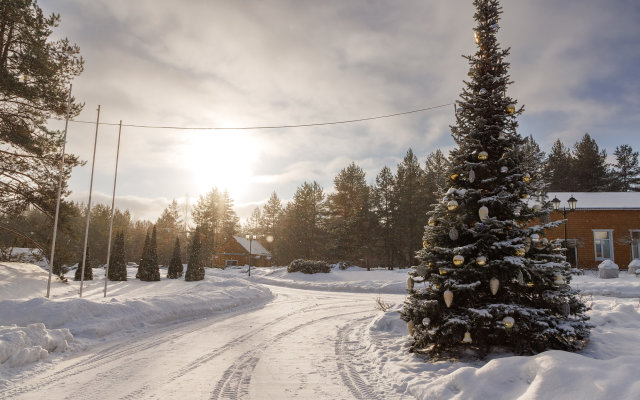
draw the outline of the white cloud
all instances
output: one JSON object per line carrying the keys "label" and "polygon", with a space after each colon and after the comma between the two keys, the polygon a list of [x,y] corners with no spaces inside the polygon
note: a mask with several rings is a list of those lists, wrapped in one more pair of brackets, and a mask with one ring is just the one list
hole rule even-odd
{"label": "white cloud", "polygon": [[[103,104],[103,121],[163,125],[210,126],[247,126],[308,123],[368,117],[447,103],[457,98],[468,68],[460,55],[474,52],[472,3],[412,0],[401,3],[285,0],[225,2],[191,0],[180,2],[102,0],[90,2],[41,0],[44,9],[62,13],[60,33],[77,42],[86,61],[85,71],[74,84],[74,94],[87,104],[81,118],[94,121],[96,104]],[[528,108],[521,122],[522,134],[532,134],[546,148],[559,136],[571,144],[587,131],[611,153],[616,145],[627,143],[640,148],[635,131],[640,118],[632,112],[640,102],[638,73],[639,7],[624,1],[515,1],[503,2],[504,14],[499,39],[504,47],[512,46],[511,73],[515,83],[509,92]],[[365,169],[370,182],[384,165],[394,168],[410,146],[423,164],[425,156],[439,147],[450,148],[449,125],[454,122],[451,107],[424,113],[362,123],[298,129],[247,131],[243,141],[256,147],[248,161],[241,142],[222,146],[225,157],[249,167],[255,176],[241,176],[235,183],[246,188],[233,197],[238,205],[259,203],[275,190],[281,198],[290,198],[301,182],[316,180],[328,191],[337,172],[353,161]],[[185,154],[207,153],[205,147],[193,152],[184,151],[186,146],[212,146],[214,141],[192,141],[192,132],[124,129],[118,193],[149,200],[151,204],[190,193],[193,197],[203,190],[203,172],[191,170],[204,162],[184,163]],[[96,189],[107,194],[112,186],[116,130],[102,127],[96,162]],[[72,124],[68,149],[86,160],[91,160],[93,126]],[[88,191],[88,165],[74,173],[71,186],[74,191]],[[142,200],[131,205],[147,210]],[[211,174],[211,186],[221,186]],[[214,135],[218,132],[199,132],[195,135]]]}

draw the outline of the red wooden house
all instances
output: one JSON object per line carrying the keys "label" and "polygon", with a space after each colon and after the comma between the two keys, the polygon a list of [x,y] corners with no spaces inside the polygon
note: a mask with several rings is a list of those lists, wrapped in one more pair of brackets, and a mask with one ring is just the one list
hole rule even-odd
{"label": "red wooden house", "polygon": [[214,267],[225,268],[229,266],[246,265],[261,267],[272,266],[273,264],[271,253],[265,249],[263,245],[257,240],[252,240],[246,239],[240,236],[232,236],[214,251]]}
{"label": "red wooden house", "polygon": [[[553,221],[566,218],[567,223],[546,233],[549,238],[567,239],[567,256],[572,265],[588,269],[594,269],[604,260],[609,259],[615,262],[622,269],[626,269],[631,260],[640,258],[640,192],[599,192],[577,193],[561,193],[557,192],[548,194],[550,200],[557,198],[560,202],[559,210],[553,211],[550,216]],[[577,200],[575,210],[571,210],[568,201],[572,197]]]}

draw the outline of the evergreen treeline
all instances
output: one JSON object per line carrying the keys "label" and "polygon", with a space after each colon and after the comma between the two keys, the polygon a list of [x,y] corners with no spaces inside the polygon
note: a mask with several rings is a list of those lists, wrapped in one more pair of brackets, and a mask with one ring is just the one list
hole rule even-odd
{"label": "evergreen treeline", "polygon": [[384,167],[376,177],[373,185],[368,184],[363,169],[353,162],[338,173],[334,180],[334,191],[328,196],[317,182],[305,182],[298,187],[291,201],[284,206],[274,191],[264,207],[255,209],[244,230],[265,237],[264,246],[274,254],[277,264],[286,264],[295,259],[321,259],[334,262],[341,261],[365,267],[378,266],[394,267],[411,265],[414,261],[414,254],[421,246],[420,236],[426,222],[426,213],[438,197],[438,189],[446,179],[447,161],[440,149],[429,155],[424,168],[410,148],[394,174],[389,167]]}
{"label": "evergreen treeline", "polygon": [[[191,228],[184,223],[183,217],[185,210],[174,200],[165,209],[155,223],[145,220],[134,220],[130,212],[116,209],[114,214],[112,248],[110,261],[109,280],[126,280],[126,262],[139,262],[143,259],[153,259],[152,265],[167,267],[176,255],[176,247],[181,243],[188,243]],[[192,220],[193,225],[201,226],[202,254],[213,254],[213,244],[219,245],[239,230],[238,218],[233,208],[233,202],[228,193],[219,191],[215,188],[209,193],[201,197],[193,207]],[[0,225],[5,229],[0,229],[0,259],[12,247],[38,248],[49,258],[53,222],[50,217],[37,208],[30,208],[20,213],[12,214],[0,214]],[[70,266],[78,263],[78,254],[81,254],[84,241],[87,207],[81,203],[65,203],[65,218],[61,220],[58,226],[54,273],[61,275],[66,272],[64,265]],[[94,267],[101,267],[106,263],[111,209],[102,203],[92,206],[89,229],[88,250]],[[145,237],[149,234],[149,247],[153,241],[152,230],[155,230],[155,253],[150,255],[145,252]],[[179,277],[182,273],[179,247],[174,265]],[[203,266],[211,266],[212,256],[202,256]],[[188,255],[188,248],[184,246],[185,260]],[[30,232],[23,233],[25,225],[29,227]],[[85,269],[85,276],[89,273]]]}
{"label": "evergreen treeline", "polygon": [[613,164],[607,163],[607,155],[606,150],[600,149],[595,140],[588,133],[570,149],[559,140],[554,143],[544,165],[549,184],[548,191],[573,192],[631,191],[640,191],[640,165],[638,159],[638,152],[634,150],[627,144],[616,147],[614,152],[615,160]]}
{"label": "evergreen treeline", "polygon": [[[260,235],[262,244],[274,255],[276,264],[284,265],[295,259],[320,259],[335,262],[342,261],[362,266],[406,267],[415,263],[414,255],[421,247],[420,235],[426,223],[426,214],[442,195],[438,190],[447,179],[448,158],[439,149],[428,155],[422,164],[410,148],[395,170],[385,166],[375,177],[367,178],[361,168],[353,162],[336,175],[332,192],[328,196],[318,182],[305,182],[298,187],[292,199],[285,205],[274,191],[263,208],[256,208],[243,228],[245,232]],[[607,164],[607,156],[590,135],[586,135],[570,149],[557,140],[547,156],[531,137],[527,137],[519,148],[519,159],[530,170],[547,178],[550,191],[576,192],[585,191],[640,191],[640,169],[637,152],[628,145],[618,146],[613,153],[615,162]],[[175,253],[176,240],[184,244],[180,258],[186,262],[189,258],[191,238],[190,229],[183,221],[184,210],[174,199],[156,221],[134,220],[129,211],[115,210],[113,232],[120,232],[121,238],[114,234],[113,254],[123,251],[122,262],[142,260],[146,234],[156,227],[156,265],[168,267]],[[200,265],[212,267],[214,249],[240,230],[232,199],[228,194],[215,188],[200,197],[191,209],[192,226],[200,226]],[[49,256],[52,219],[36,208],[31,208],[21,213],[0,215],[0,223],[5,229],[0,231],[0,248],[15,247],[38,247]],[[84,204],[66,203],[65,214],[58,231],[54,272],[64,272],[62,266],[76,264],[83,245],[87,209]],[[89,234],[89,250],[96,267],[106,263],[110,213],[109,206],[99,204],[92,207]],[[15,235],[26,225],[32,230],[28,235]],[[124,247],[116,250],[115,246],[120,239]],[[174,266],[180,277],[177,261]]]}
{"label": "evergreen treeline", "polygon": [[[426,214],[442,195],[439,190],[447,180],[448,159],[439,149],[428,156],[423,168],[413,152],[410,148],[404,158],[397,166],[395,173],[386,165],[378,174],[373,184],[368,186],[364,171],[353,162],[334,177],[334,191],[328,196],[317,182],[305,182],[298,187],[291,201],[283,205],[275,191],[262,209],[256,208],[244,227],[244,231],[258,234],[268,239],[263,245],[275,255],[277,264],[286,264],[295,259],[321,259],[335,262],[342,261],[362,266],[404,267],[415,264],[414,254],[421,248],[420,238],[427,221]],[[640,191],[640,169],[637,153],[628,145],[618,146],[614,152],[615,163],[608,164],[606,151],[600,149],[594,139],[587,134],[570,150],[557,140],[547,157],[531,136],[525,138],[517,150],[518,161],[529,170],[548,179],[549,191],[575,192],[588,191]]]}

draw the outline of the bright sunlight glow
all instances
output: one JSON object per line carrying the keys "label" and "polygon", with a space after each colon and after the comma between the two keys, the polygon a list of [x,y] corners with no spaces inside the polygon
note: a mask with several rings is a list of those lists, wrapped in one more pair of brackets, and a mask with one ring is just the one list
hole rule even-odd
{"label": "bright sunlight glow", "polygon": [[215,187],[221,190],[227,190],[234,199],[245,193],[249,186],[254,173],[253,168],[259,154],[259,147],[256,138],[245,132],[227,131],[229,132],[201,132],[193,134],[187,141],[183,147],[182,156],[184,164],[191,172],[191,179],[199,194],[205,194]]}

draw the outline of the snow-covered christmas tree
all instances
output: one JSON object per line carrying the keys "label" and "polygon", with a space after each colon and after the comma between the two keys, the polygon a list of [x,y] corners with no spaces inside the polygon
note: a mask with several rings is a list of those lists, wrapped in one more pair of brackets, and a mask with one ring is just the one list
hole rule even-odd
{"label": "snow-covered christmas tree", "polygon": [[424,353],[434,358],[474,356],[482,357],[497,349],[522,354],[533,354],[547,349],[576,350],[582,348],[589,335],[585,306],[569,285],[570,269],[559,242],[546,240],[545,230],[557,224],[546,223],[551,207],[546,197],[544,179],[539,169],[533,170],[524,150],[524,140],[516,131],[516,117],[524,111],[505,93],[510,83],[506,58],[510,50],[500,48],[496,37],[501,10],[498,0],[474,0],[477,52],[467,58],[470,66],[469,75],[456,106],[456,124],[450,128],[457,146],[450,153],[450,173],[441,200],[430,213],[423,239],[423,248],[417,254],[422,263],[411,272],[407,284],[410,294],[401,313],[413,338],[410,351]]}

